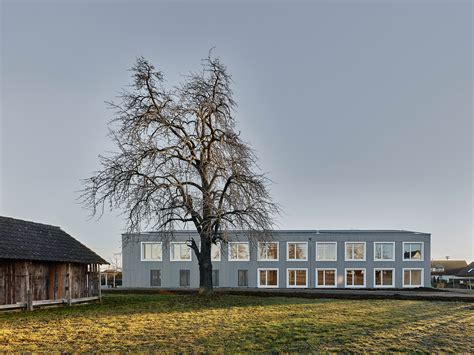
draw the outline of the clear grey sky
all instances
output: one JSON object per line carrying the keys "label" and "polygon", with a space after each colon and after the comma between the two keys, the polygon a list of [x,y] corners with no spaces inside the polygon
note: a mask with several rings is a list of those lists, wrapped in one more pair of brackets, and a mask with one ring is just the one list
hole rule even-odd
{"label": "clear grey sky", "polygon": [[130,83],[128,69],[141,54],[165,71],[170,86],[191,70],[197,69],[210,48],[226,63],[235,81],[235,97],[239,105],[237,116],[243,137],[252,143],[261,160],[261,166],[276,183],[271,189],[275,200],[282,204],[286,213],[280,220],[280,227],[287,229],[373,228],[414,230],[432,233],[432,255],[473,260],[473,37],[472,30],[473,10],[471,1],[365,1],[340,1],[257,3],[195,3],[84,1],[1,1],[1,57],[0,214],[8,216],[58,225],[107,258],[120,250],[120,235],[124,224],[117,211],[108,213],[100,221],[88,220],[88,214],[76,201],[81,180],[99,168],[97,155],[113,148],[106,135],[106,124],[113,117],[103,101],[113,99],[121,88]]}

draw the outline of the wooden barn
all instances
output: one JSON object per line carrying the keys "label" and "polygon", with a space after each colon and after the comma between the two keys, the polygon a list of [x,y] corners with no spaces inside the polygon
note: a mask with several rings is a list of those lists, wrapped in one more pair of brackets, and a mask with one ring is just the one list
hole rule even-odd
{"label": "wooden barn", "polygon": [[58,227],[0,216],[0,309],[6,309],[23,308],[31,310],[36,306],[79,303],[100,299],[100,265],[108,263],[95,253]]}

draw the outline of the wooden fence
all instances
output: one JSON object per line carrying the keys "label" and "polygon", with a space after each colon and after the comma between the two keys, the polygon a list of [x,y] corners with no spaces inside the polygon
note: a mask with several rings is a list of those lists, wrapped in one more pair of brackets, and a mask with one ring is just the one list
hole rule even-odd
{"label": "wooden fence", "polygon": [[31,299],[26,302],[19,302],[15,304],[0,305],[0,311],[11,310],[17,310],[21,309],[28,310],[33,310],[36,306],[37,308],[42,307],[53,306],[68,305],[70,306],[74,304],[87,303],[100,300],[100,296],[94,296],[92,297],[87,297],[71,299],[51,300],[46,300],[32,301]]}

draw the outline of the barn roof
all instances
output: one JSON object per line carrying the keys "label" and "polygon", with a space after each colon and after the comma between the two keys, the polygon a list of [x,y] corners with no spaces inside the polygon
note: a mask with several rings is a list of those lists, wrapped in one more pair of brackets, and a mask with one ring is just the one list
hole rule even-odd
{"label": "barn roof", "polygon": [[60,227],[0,216],[0,259],[30,260],[79,263],[91,263],[108,264],[105,260],[64,231]]}

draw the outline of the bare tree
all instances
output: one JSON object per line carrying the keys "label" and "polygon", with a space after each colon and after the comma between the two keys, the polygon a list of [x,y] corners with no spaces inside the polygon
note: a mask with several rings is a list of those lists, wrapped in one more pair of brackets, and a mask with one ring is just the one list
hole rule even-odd
{"label": "bare tree", "polygon": [[266,233],[274,226],[274,216],[279,213],[279,208],[272,200],[268,190],[269,179],[263,174],[257,173],[257,159],[251,147],[240,138],[240,132],[236,132],[234,113],[236,105],[232,97],[231,77],[220,60],[210,55],[202,63],[202,70],[186,76],[181,84],[170,89],[165,88],[163,73],[143,58],[138,58],[132,69],[133,85],[121,94],[119,103],[108,103],[116,111],[115,118],[109,123],[109,134],[118,148],[118,152],[105,156],[99,156],[102,169],[84,181],[82,203],[96,215],[101,216],[105,208],[125,210],[129,232],[139,231],[145,226],[172,236],[172,231],[187,224],[194,225],[200,237],[200,246],[192,237],[188,242],[199,262],[201,292],[212,291],[211,245],[221,241],[227,242],[232,235],[229,231],[237,229],[245,230],[250,239]]}

